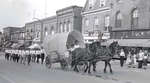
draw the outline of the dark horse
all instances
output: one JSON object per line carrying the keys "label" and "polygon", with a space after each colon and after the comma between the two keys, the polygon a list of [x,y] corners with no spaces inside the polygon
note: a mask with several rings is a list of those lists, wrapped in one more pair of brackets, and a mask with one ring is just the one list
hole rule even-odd
{"label": "dark horse", "polygon": [[106,72],[107,65],[109,65],[111,74],[112,72],[111,66],[110,62],[112,58],[115,53],[115,51],[118,47],[118,45],[119,47],[118,42],[115,42],[111,43],[109,47],[102,47],[100,44],[100,42],[95,42],[91,44],[90,44],[89,48],[79,48],[75,49],[72,53],[72,67],[74,67],[74,71],[77,71],[78,72],[77,64],[78,65],[82,63],[84,65],[86,65],[86,68],[84,72],[87,72],[88,69],[88,73],[90,73],[91,65],[93,65],[93,71],[96,71],[96,63],[100,61],[105,61],[105,65],[104,72]]}
{"label": "dark horse", "polygon": [[91,52],[94,53],[91,60],[90,60],[88,69],[88,73],[92,72],[90,71],[92,64],[93,66],[93,71],[96,71],[96,63],[100,61],[104,61],[105,63],[104,73],[106,73],[107,65],[109,66],[111,74],[113,72],[111,66],[110,62],[117,51],[118,51],[119,45],[117,41],[115,41],[111,43],[108,47],[104,46],[101,46],[100,42],[95,42],[90,45],[92,45],[91,48]]}
{"label": "dark horse", "polygon": [[78,48],[74,50],[71,54],[72,54],[72,58],[71,67],[74,68],[74,71],[79,72],[78,67],[76,66],[81,65],[85,65],[87,70],[88,66],[88,64],[90,56],[89,50],[86,48]]}

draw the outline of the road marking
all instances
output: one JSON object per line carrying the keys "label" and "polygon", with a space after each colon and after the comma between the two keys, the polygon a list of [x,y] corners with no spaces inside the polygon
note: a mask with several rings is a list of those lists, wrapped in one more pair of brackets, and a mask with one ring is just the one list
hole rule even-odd
{"label": "road marking", "polygon": [[14,81],[10,79],[6,76],[0,73],[0,77],[7,81],[11,83],[17,83],[15,82]]}

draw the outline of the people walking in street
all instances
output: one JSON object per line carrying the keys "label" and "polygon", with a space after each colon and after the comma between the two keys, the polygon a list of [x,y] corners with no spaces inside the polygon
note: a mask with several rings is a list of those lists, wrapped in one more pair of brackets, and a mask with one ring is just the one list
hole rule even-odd
{"label": "people walking in street", "polygon": [[39,51],[36,51],[37,57],[37,61],[35,62],[39,63],[40,55]]}
{"label": "people walking in street", "polygon": [[138,56],[138,68],[142,68],[143,64],[143,61],[144,53],[141,49]]}
{"label": "people walking in street", "polygon": [[30,65],[31,59],[31,55],[30,51],[28,51],[29,53],[27,55],[27,60],[28,58],[27,62],[28,60],[28,65]]}
{"label": "people walking in street", "polygon": [[137,55],[139,54],[135,53],[134,53],[132,57],[133,62],[132,67],[135,68],[136,68],[137,64]]}
{"label": "people walking in street", "polygon": [[17,52],[16,57],[16,62],[19,63],[19,61],[20,57],[18,56],[20,56]]}
{"label": "people walking in street", "polygon": [[22,51],[20,51],[20,61],[21,65],[23,62],[23,58],[24,52]]}
{"label": "people walking in street", "polygon": [[5,50],[5,59],[8,60],[9,60],[9,51],[7,50]]}
{"label": "people walking in street", "polygon": [[131,52],[129,52],[127,56],[126,65],[127,63],[128,67],[131,67],[131,55],[132,57]]}
{"label": "people walking in street", "polygon": [[144,55],[143,62],[143,66],[145,70],[147,65],[147,60],[149,55],[147,50],[145,50]]}
{"label": "people walking in street", "polygon": [[24,49],[23,52],[23,63],[25,66],[26,63],[26,59],[27,53]]}
{"label": "people walking in street", "polygon": [[44,49],[42,49],[41,52],[41,64],[43,64],[45,58]]}
{"label": "people walking in street", "polygon": [[124,63],[125,54],[123,49],[121,49],[120,56],[120,66],[123,67]]}

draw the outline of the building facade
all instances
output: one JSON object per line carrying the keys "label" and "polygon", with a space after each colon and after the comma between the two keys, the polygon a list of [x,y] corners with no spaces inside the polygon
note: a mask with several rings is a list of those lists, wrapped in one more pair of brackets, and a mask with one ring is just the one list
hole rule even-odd
{"label": "building facade", "polygon": [[25,39],[23,38],[25,38],[24,33],[24,28],[22,27],[23,28],[19,28],[12,32],[11,35],[11,41],[16,43],[20,42],[24,42]]}
{"label": "building facade", "polygon": [[112,36],[111,34],[112,39],[145,39],[150,38],[150,0],[143,0],[145,1],[141,0],[112,0],[113,8],[112,6],[111,15],[111,20],[112,32]]}
{"label": "building facade", "polygon": [[85,42],[90,42],[88,41],[94,42],[92,41],[98,39],[99,34],[103,33],[102,34],[102,39],[109,39],[107,38],[116,39],[149,39],[150,37],[150,0],[143,0],[145,1],[139,0],[87,0],[84,8],[82,14],[83,18],[82,23],[82,32],[84,36]]}
{"label": "building facade", "polygon": [[26,36],[26,41],[33,41],[33,39],[36,43],[36,41],[40,43],[44,38],[46,36],[49,34],[53,34],[57,32],[57,20],[56,16],[53,16],[48,18],[42,19],[36,19],[38,20],[33,22],[27,23],[25,25],[25,31],[26,33],[25,38]]}
{"label": "building facade", "polygon": [[5,38],[4,40],[7,41],[14,41],[19,38],[17,37],[19,36],[13,37],[13,36],[16,31],[20,31],[21,29],[21,27],[7,27],[3,29],[3,33]]}
{"label": "building facade", "polygon": [[74,6],[69,6],[71,7],[64,8],[57,11],[56,12],[56,16],[54,16],[42,19],[37,19],[37,21],[32,22],[25,24],[26,35],[30,37],[25,37],[28,39],[26,40],[33,41],[40,41],[38,42],[42,43],[44,39],[47,35],[52,35],[56,33],[60,33],[69,32],[75,30],[77,30],[81,32],[82,22],[82,17],[81,13],[82,11],[82,7]]}
{"label": "building facade", "polygon": [[20,27],[6,27],[4,28],[3,29],[4,42],[3,45],[4,47],[8,47],[12,45],[13,43],[24,42],[23,39],[24,41],[24,28]]}
{"label": "building facade", "polygon": [[72,7],[66,7],[68,8],[61,9],[57,11],[56,12],[57,16],[58,28],[59,26],[58,31],[59,33],[64,32],[69,32],[75,30],[80,31],[81,33],[82,21],[82,17],[81,13],[82,11],[82,7],[74,6],[70,6]]}
{"label": "building facade", "polygon": [[[82,28],[82,32],[84,36],[85,42],[92,42],[98,39],[98,35],[102,34],[104,34],[102,35],[108,34],[107,37],[109,37],[110,25],[110,17],[111,5],[110,7],[111,0],[87,0],[84,8],[82,14],[83,19],[82,22],[83,23]],[[106,35],[105,38],[103,37],[104,40],[106,37],[107,40]]]}
{"label": "building facade", "polygon": [[0,51],[2,46],[3,48],[4,38],[3,33],[1,31],[0,34]]}

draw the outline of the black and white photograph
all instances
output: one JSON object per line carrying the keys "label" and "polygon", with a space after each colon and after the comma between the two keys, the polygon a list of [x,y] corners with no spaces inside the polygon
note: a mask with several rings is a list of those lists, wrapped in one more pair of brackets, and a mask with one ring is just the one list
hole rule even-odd
{"label": "black and white photograph", "polygon": [[0,0],[0,83],[150,83],[150,0]]}

